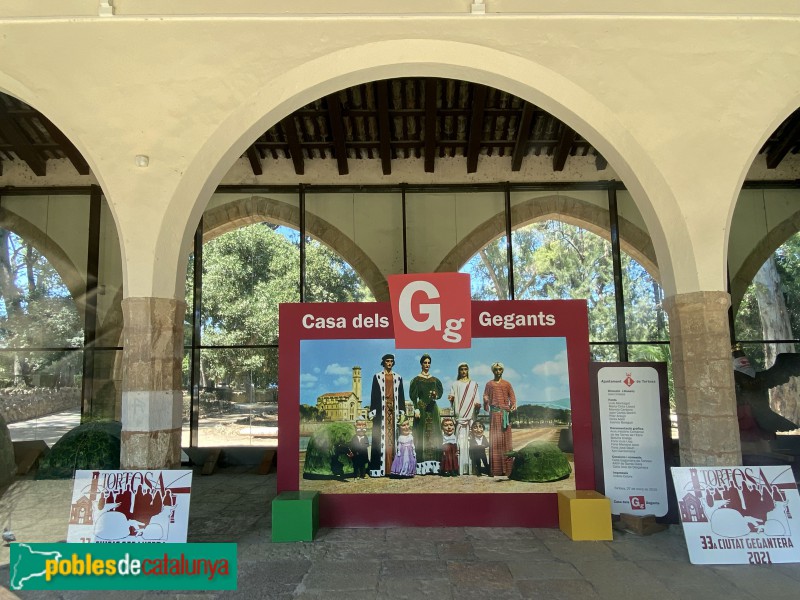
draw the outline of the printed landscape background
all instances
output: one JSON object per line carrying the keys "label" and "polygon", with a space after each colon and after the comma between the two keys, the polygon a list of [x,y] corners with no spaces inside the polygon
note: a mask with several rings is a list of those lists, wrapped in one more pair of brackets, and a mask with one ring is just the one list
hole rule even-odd
{"label": "printed landscape background", "polygon": [[[519,405],[535,404],[558,409],[570,409],[566,339],[562,337],[542,338],[473,338],[471,349],[428,351],[432,358],[431,374],[441,380],[444,387],[444,397],[437,402],[441,408],[450,407],[446,397],[451,384],[456,378],[458,362],[467,362],[470,366],[470,378],[478,382],[482,394],[485,383],[493,378],[490,367],[493,362],[502,362],[505,367],[504,377],[513,386]],[[394,371],[403,377],[406,396],[411,379],[421,372],[419,360],[425,350],[395,350],[393,339],[339,339],[335,340],[302,340],[300,346],[300,404],[315,406],[318,397],[325,393],[350,391],[352,387],[352,367],[359,366],[362,370],[362,405],[369,404],[372,376],[381,370],[381,356],[389,352],[396,356]]]}

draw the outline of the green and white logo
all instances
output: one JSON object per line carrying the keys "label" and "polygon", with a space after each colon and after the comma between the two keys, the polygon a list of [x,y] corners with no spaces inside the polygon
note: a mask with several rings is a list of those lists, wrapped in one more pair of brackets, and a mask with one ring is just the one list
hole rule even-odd
{"label": "green and white logo", "polygon": [[237,583],[237,563],[236,544],[76,544],[14,543],[10,550],[10,590],[235,590]]}

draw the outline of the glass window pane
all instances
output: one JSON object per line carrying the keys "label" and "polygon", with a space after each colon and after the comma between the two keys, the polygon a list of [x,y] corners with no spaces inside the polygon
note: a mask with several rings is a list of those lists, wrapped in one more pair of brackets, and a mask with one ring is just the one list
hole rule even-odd
{"label": "glass window pane", "polygon": [[27,351],[9,352],[0,352],[0,384],[4,389],[0,401],[13,441],[43,440],[50,446],[81,422],[81,378],[83,353],[79,351]]}
{"label": "glass window pane", "polygon": [[[22,348],[53,347],[80,347],[83,343],[83,304],[85,285],[86,236],[77,235],[83,245],[82,251],[71,239],[68,248],[61,247],[49,234],[54,233],[63,240],[63,233],[57,226],[49,227],[49,222],[33,223],[20,216],[9,214],[12,209],[29,209],[27,205],[17,202],[20,198],[3,199],[7,225],[17,230],[0,229],[0,346]],[[58,201],[40,197],[26,198],[45,212],[51,204],[58,205]],[[78,224],[72,220],[76,230],[86,232],[86,222]],[[72,260],[84,260],[80,271]],[[73,196],[64,202],[73,207]]]}
{"label": "glass window pane", "polygon": [[201,316],[202,344],[208,346],[248,345],[278,343],[278,306],[284,302],[296,302],[300,300],[299,235],[296,230],[264,222],[235,229],[205,243],[203,247],[203,271]]}
{"label": "glass window pane", "polygon": [[[363,192],[359,193],[307,193],[305,197],[306,215],[306,234],[310,237],[306,249],[306,301],[369,301],[373,300],[388,301],[387,275],[403,273],[402,195],[398,193]],[[343,286],[336,285],[332,278],[341,269]]]}
{"label": "glass window pane", "polygon": [[[200,407],[198,445],[202,447],[239,446],[255,446],[276,447],[278,422],[277,406],[278,348],[262,349],[205,349],[201,351]],[[188,411],[184,409],[184,443],[188,443]],[[183,403],[188,407],[188,397]]]}
{"label": "glass window pane", "polygon": [[613,269],[610,242],[580,227],[559,221],[550,220],[532,223],[513,231],[512,238],[516,299],[586,299],[588,303],[590,337],[591,341],[617,341]]}
{"label": "glass window pane", "polygon": [[406,194],[406,214],[408,269],[410,273],[419,273],[443,271],[453,272],[463,268],[470,257],[493,240],[505,233],[505,196],[503,190],[493,191],[449,192],[433,193],[414,192]]}

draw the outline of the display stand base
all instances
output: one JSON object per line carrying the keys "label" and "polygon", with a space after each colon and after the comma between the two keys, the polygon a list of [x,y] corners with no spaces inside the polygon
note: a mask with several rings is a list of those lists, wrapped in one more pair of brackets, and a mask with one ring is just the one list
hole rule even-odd
{"label": "display stand base", "polygon": [[278,495],[272,502],[272,542],[312,541],[319,527],[319,492],[305,491],[286,491]]}
{"label": "display stand base", "polygon": [[592,490],[558,491],[559,528],[574,541],[591,541],[612,540],[613,536],[611,518],[611,503],[610,499]]}

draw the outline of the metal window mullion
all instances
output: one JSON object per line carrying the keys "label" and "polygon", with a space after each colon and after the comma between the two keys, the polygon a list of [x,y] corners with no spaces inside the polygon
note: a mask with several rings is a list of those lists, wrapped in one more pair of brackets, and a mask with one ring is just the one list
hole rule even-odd
{"label": "metal window mullion", "polygon": [[628,362],[627,336],[625,318],[624,296],[619,235],[618,210],[616,188],[612,185],[608,190],[608,197],[613,270],[613,275],[616,311],[618,343],[620,362]]}
{"label": "metal window mullion", "polygon": [[99,186],[94,185],[90,186],[89,203],[86,279],[85,298],[83,354],[82,367],[82,388],[81,419],[82,423],[88,412],[89,416],[94,416],[94,382],[95,374],[94,370],[95,362],[94,347],[96,340],[97,316],[97,300],[99,261],[101,206],[101,191]]}
{"label": "metal window mullion", "polygon": [[203,263],[203,219],[202,216],[194,235],[194,249],[192,313],[191,357],[190,364],[190,438],[189,443],[190,447],[197,447],[199,443],[199,416],[200,390],[199,386],[200,378],[201,352],[201,325],[202,289],[203,277],[202,273]]}
{"label": "metal window mullion", "polygon": [[300,228],[300,236],[299,259],[300,263],[299,278],[299,289],[300,303],[305,302],[306,272],[306,207],[305,186],[300,183],[298,191],[299,198]]}
{"label": "metal window mullion", "polygon": [[511,301],[515,299],[515,288],[513,262],[512,233],[511,210],[511,191],[510,186],[507,182],[504,187],[504,201],[505,223],[506,240],[508,275],[507,279],[508,291],[508,297]]}

